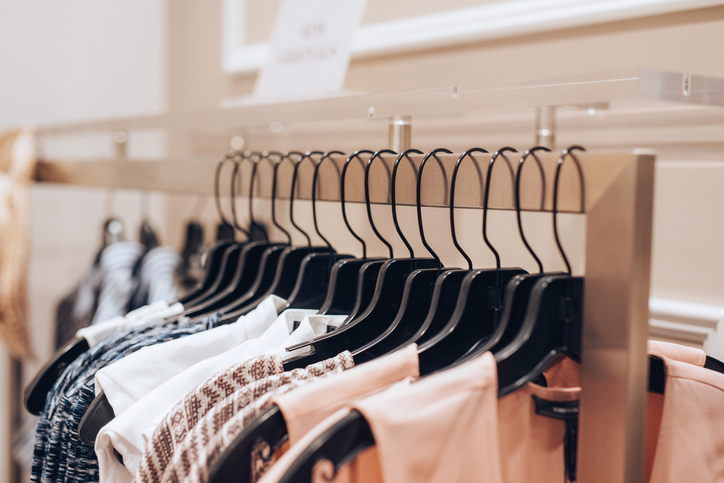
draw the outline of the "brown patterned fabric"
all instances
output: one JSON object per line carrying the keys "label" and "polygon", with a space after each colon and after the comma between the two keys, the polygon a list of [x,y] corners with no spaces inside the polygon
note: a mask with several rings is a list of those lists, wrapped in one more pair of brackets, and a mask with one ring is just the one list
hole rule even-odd
{"label": "brown patterned fabric", "polygon": [[218,403],[251,383],[283,372],[282,359],[277,355],[263,355],[240,363],[216,374],[192,390],[172,408],[155,430],[145,450],[138,471],[140,481],[157,481],[173,455],[175,448],[183,441],[190,429]]}
{"label": "brown patterned fabric", "polygon": [[13,358],[24,359],[32,357],[30,334],[28,329],[27,292],[27,280],[30,240],[30,218],[28,192],[28,187],[35,173],[34,134],[29,128],[0,135],[0,336]]}
{"label": "brown patterned fabric", "polygon": [[[322,362],[310,365],[303,369],[297,369],[268,377],[251,383],[225,399],[213,408],[190,430],[181,444],[176,447],[171,460],[161,476],[139,470],[135,481],[150,482],[158,481],[178,483],[183,482],[207,482],[211,466],[241,431],[260,414],[272,405],[272,396],[281,391],[285,392],[309,381],[334,374],[354,367],[354,362],[350,353],[346,351],[337,356]],[[266,470],[273,462],[273,458],[258,458],[253,459],[253,481],[261,477]],[[147,452],[151,449],[150,445],[146,448]]]}

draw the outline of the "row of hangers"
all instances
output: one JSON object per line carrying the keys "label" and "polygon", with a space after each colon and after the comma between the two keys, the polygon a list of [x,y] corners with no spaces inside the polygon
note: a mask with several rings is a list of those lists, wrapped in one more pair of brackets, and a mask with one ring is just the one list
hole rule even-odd
{"label": "row of hangers", "polygon": [[[355,311],[340,328],[311,342],[288,348],[292,350],[311,345],[314,353],[285,364],[285,370],[297,368],[332,357],[345,350],[350,350],[356,363],[363,363],[414,343],[418,344],[421,377],[456,366],[491,350],[497,357],[501,397],[534,380],[562,353],[577,359],[580,352],[580,327],[583,299],[583,278],[572,276],[569,262],[558,237],[558,180],[564,161],[570,157],[578,170],[581,186],[581,212],[584,205],[583,175],[574,152],[583,149],[575,145],[563,152],[558,162],[554,187],[553,214],[554,236],[568,273],[547,273],[525,237],[521,220],[520,195],[520,173],[529,158],[536,162],[545,186],[543,167],[537,153],[549,149],[538,147],[524,152],[515,171],[506,155],[517,151],[507,147],[494,153],[489,163],[486,179],[490,180],[494,164],[502,158],[509,168],[514,186],[516,213],[520,238],[538,265],[540,273],[531,275],[521,268],[501,268],[500,256],[487,237],[487,216],[490,184],[486,183],[483,192],[483,239],[496,258],[496,269],[475,269],[470,258],[458,242],[454,214],[457,175],[462,162],[474,154],[487,152],[479,147],[466,151],[456,161],[451,178],[449,214],[453,243],[468,264],[467,270],[444,267],[425,235],[422,216],[421,181],[426,164],[433,158],[442,166],[439,153],[452,154],[448,149],[437,149],[425,154],[417,150],[408,150],[397,157],[391,174],[390,195],[394,227],[409,252],[409,258],[393,258],[392,248],[375,227],[369,204],[369,173],[373,160],[383,154],[397,154],[388,150],[372,153],[365,170],[365,191],[368,216],[374,232],[390,251],[390,259],[365,262],[380,266],[370,302],[354,304],[362,309],[358,316]],[[312,467],[320,458],[330,460],[337,469],[353,455],[375,443],[368,424],[359,412],[354,412],[321,435],[313,449],[305,451],[285,477],[285,481],[310,481]],[[279,409],[275,405],[245,430],[214,465],[210,481],[246,480],[249,474],[251,447],[260,441],[266,441],[274,453],[287,439],[286,425]],[[432,258],[417,257],[399,226],[395,200],[395,182],[399,164],[411,154],[424,155],[416,174],[416,207],[420,239]],[[541,209],[546,196],[542,190]]]}
{"label": "row of hangers", "polygon": [[[492,350],[498,364],[500,395],[504,396],[536,379],[562,353],[579,360],[584,278],[572,276],[571,266],[559,240],[557,220],[559,175],[565,160],[571,159],[577,170],[580,183],[581,212],[586,203],[582,169],[575,153],[584,149],[574,145],[561,153],[555,172],[553,199],[553,234],[567,272],[548,273],[524,236],[519,191],[522,168],[529,159],[535,161],[545,188],[545,175],[537,153],[550,150],[539,146],[524,152],[515,170],[507,156],[517,152],[508,146],[495,152],[488,163],[487,181],[496,162],[503,160],[512,176],[519,236],[540,270],[536,275],[519,268],[501,268],[500,256],[486,235],[490,183],[483,187],[483,241],[496,257],[495,269],[476,269],[457,240],[454,213],[455,188],[460,165],[469,157],[480,170],[474,155],[488,152],[478,147],[459,155],[451,177],[449,214],[453,243],[468,264],[467,269],[445,268],[425,237],[420,189],[424,168],[431,159],[442,165],[439,154],[452,152],[443,148],[426,153],[411,148],[399,154],[390,150],[358,151],[347,157],[340,172],[333,156],[344,156],[342,152],[231,153],[220,160],[215,174],[215,197],[220,219],[248,238],[245,242],[228,241],[217,244],[209,253],[205,278],[195,291],[179,300],[186,307],[183,316],[198,318],[222,312],[222,323],[230,323],[254,309],[267,295],[275,294],[287,300],[289,308],[320,308],[320,314],[350,314],[340,329],[289,350],[310,346],[312,353],[284,363],[285,370],[304,367],[350,349],[357,365],[416,342],[419,346],[420,368],[422,377],[459,364]],[[340,204],[346,229],[362,244],[362,258],[337,253],[319,228],[316,205],[319,171],[327,159],[332,161],[340,176]],[[221,478],[247,474],[251,443],[262,438],[275,450],[285,439],[286,427],[278,409],[274,407],[250,426],[217,464],[211,476]],[[365,168],[365,205],[372,230],[389,251],[389,258],[367,258],[366,242],[350,227],[346,212],[345,183],[348,166],[357,161]],[[379,232],[372,217],[369,186],[370,168],[376,160],[382,162],[390,177],[389,192],[394,226],[410,256],[395,259],[392,246]],[[398,224],[395,183],[400,162],[410,162],[415,172],[417,220],[421,241],[431,257],[417,257]],[[360,414],[356,412],[335,427],[308,462],[321,455],[336,464],[360,447],[374,443],[368,426]],[[271,243],[262,226],[254,220],[252,202],[258,167],[264,161],[272,164],[271,222],[286,236],[286,243]],[[309,160],[315,169],[312,184],[312,209],[314,228],[325,245],[312,245],[311,238],[294,220],[294,200],[300,164]],[[307,246],[291,246],[291,234],[277,222],[275,210],[279,166],[287,160],[294,164],[289,210],[291,225],[305,237]],[[81,439],[92,445],[98,430],[113,417],[112,409],[102,394],[93,403],[80,424]],[[249,196],[249,226],[239,226],[234,199],[240,166],[245,162],[252,162]],[[228,221],[221,208],[219,184],[221,169],[228,162],[233,162],[232,187],[232,219]],[[412,161],[411,155],[424,155],[418,169]],[[396,157],[391,172],[385,158]],[[67,360],[76,358],[69,347]],[[542,190],[541,209],[546,195]],[[300,474],[311,475],[303,467]]]}
{"label": "row of hangers", "polygon": [[[179,300],[186,309],[179,317],[198,319],[216,313],[222,313],[221,323],[230,323],[253,310],[260,301],[273,294],[286,299],[288,308],[318,309],[321,315],[349,315],[342,327],[307,344],[287,348],[292,351],[309,345],[313,354],[284,362],[285,370],[300,368],[335,356],[345,350],[351,350],[356,363],[363,363],[414,342],[420,344],[420,374],[436,372],[458,361],[468,360],[488,350],[488,345],[476,343],[499,328],[495,338],[507,342],[523,320],[512,323],[506,339],[500,320],[504,289],[511,279],[522,276],[516,292],[525,304],[535,282],[545,275],[542,264],[525,237],[520,216],[521,211],[518,193],[520,173],[527,159],[535,159],[545,186],[544,172],[537,151],[550,151],[542,146],[525,152],[511,180],[515,185],[518,226],[522,240],[539,267],[541,274],[529,275],[522,268],[501,268],[499,255],[487,238],[487,213],[490,184],[485,187],[483,236],[496,257],[496,269],[474,270],[470,259],[453,235],[457,247],[468,263],[468,270],[446,269],[426,239],[422,220],[421,181],[425,166],[433,158],[444,171],[439,154],[453,154],[443,147],[427,153],[411,148],[398,155],[393,150],[359,151],[347,158],[340,173],[340,203],[347,230],[364,245],[362,259],[336,252],[319,228],[316,205],[319,173],[325,161],[344,152],[236,153],[230,155],[234,165],[231,181],[231,193],[236,194],[239,168],[244,161],[252,162],[249,192],[249,227],[239,226],[234,200],[230,222],[223,214],[219,193],[220,173],[229,156],[218,162],[215,179],[215,196],[219,217],[247,237],[247,242],[217,245],[210,258],[207,276],[198,290]],[[366,258],[366,245],[348,223],[344,186],[349,164],[356,160],[365,167],[365,200],[368,218],[373,231],[389,251],[389,259]],[[392,246],[377,229],[372,216],[369,184],[371,167],[377,159],[386,164],[384,156],[396,156],[390,175],[390,198],[394,225],[410,256],[406,258],[395,258]],[[418,257],[399,226],[396,199],[396,182],[399,166],[402,161],[410,162],[416,177],[418,226],[422,242],[431,257]],[[286,244],[263,241],[250,241],[256,222],[253,215],[254,181],[262,161],[272,162],[272,223],[288,237]],[[312,212],[315,230],[326,245],[312,246],[311,237],[294,220],[294,201],[300,167],[307,160],[315,167],[312,182]],[[276,220],[275,208],[278,170],[284,160],[293,161],[293,170],[289,212],[291,224],[306,238],[307,246],[291,247],[291,236]],[[98,431],[114,417],[112,408],[101,392],[90,406],[79,426],[81,440],[93,445]],[[454,195],[458,170],[464,160],[488,151],[474,147],[459,156],[453,171],[451,189],[451,227],[454,234]],[[522,386],[542,373],[542,368],[534,374],[529,369],[510,374],[506,392]],[[488,177],[498,159],[504,159],[513,173],[507,154],[517,152],[507,147],[494,153],[488,168]],[[570,271],[565,282],[556,287],[580,294],[582,279],[571,280]],[[583,149],[575,146],[564,152],[558,172],[567,156],[574,159],[582,180],[582,174],[572,151]],[[424,155],[419,167],[415,167],[410,155]],[[557,193],[553,218],[557,220]],[[575,309],[580,319],[581,302]],[[542,189],[541,208],[546,198]],[[567,256],[561,252],[568,268]]]}

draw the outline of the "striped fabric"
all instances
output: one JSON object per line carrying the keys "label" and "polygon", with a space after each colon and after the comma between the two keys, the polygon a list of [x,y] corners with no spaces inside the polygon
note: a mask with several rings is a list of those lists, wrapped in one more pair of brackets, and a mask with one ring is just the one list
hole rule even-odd
{"label": "striped fabric", "polygon": [[[175,419],[173,411],[165,418],[166,427],[160,426],[145,451],[142,463],[136,476],[136,482],[157,482],[208,481],[209,469],[227,445],[245,426],[270,405],[270,397],[275,390],[288,390],[305,381],[337,373],[349,369],[355,365],[350,353],[346,351],[337,356],[316,364],[312,364],[303,369],[297,369],[272,375],[250,383],[211,407],[203,414],[194,414],[193,418]],[[172,434],[184,436],[180,444],[170,438]],[[196,424],[188,425],[192,420]]]}
{"label": "striped fabric", "polygon": [[136,286],[136,281],[134,277],[134,267],[145,250],[141,244],[133,242],[116,242],[103,250],[99,266],[100,275],[102,279],[98,298],[98,302],[93,319],[93,323],[101,322],[128,313],[127,306]]}
{"label": "striped fabric", "polygon": [[137,278],[137,286],[129,302],[128,311],[159,301],[165,301],[169,302],[177,298],[177,288],[175,278],[175,272],[181,260],[180,255],[169,247],[156,247],[148,252],[143,256]]}
{"label": "striped fabric", "polygon": [[153,325],[134,328],[115,335],[98,344],[82,355],[68,367],[50,391],[36,433],[31,481],[47,483],[56,482],[94,482],[99,480],[98,463],[94,448],[81,442],[78,437],[78,424],[95,396],[94,379],[96,371],[144,347],[172,340],[218,326],[218,316],[195,323],[183,319],[177,323],[159,326]]}

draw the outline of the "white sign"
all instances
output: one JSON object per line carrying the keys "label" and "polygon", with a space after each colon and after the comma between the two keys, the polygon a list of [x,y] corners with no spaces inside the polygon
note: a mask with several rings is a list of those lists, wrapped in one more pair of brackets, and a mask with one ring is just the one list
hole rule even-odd
{"label": "white sign", "polygon": [[283,0],[276,18],[271,40],[271,54],[267,63],[262,69],[257,80],[254,93],[255,97],[271,98],[292,98],[317,96],[337,92],[342,89],[350,60],[352,43],[355,31],[360,24],[366,5],[366,0]]}

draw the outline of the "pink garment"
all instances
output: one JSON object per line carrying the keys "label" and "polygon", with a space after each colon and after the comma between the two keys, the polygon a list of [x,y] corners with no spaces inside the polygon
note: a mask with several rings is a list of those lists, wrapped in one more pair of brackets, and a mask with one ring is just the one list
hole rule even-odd
{"label": "pink garment", "polygon": [[487,354],[452,369],[428,377],[413,383],[400,383],[377,395],[356,402],[352,407],[360,411],[368,421],[373,432],[380,459],[383,481],[397,483],[458,482],[500,483],[501,479],[497,439],[489,436],[498,434],[496,365],[492,354]]}
{"label": "pink garment", "polygon": [[[419,377],[419,362],[416,343],[406,348],[323,380],[296,389],[288,393],[273,397],[273,402],[280,408],[285,420],[289,437],[288,441],[292,448],[311,430],[316,427],[323,421],[356,398],[369,396],[385,389],[396,382]],[[380,474],[376,450],[372,449],[358,456],[355,461],[341,469],[334,478],[335,483],[362,481],[377,481],[376,475]],[[291,456],[276,461],[262,481],[269,482],[278,481],[298,455],[294,451]],[[282,451],[277,451],[275,458],[286,455],[289,447],[285,445]]]}
{"label": "pink garment", "polygon": [[688,363],[696,366],[703,367],[706,361],[706,355],[704,351],[700,349],[685,346],[678,344],[660,341],[653,341],[651,339],[648,343],[648,355],[661,356],[677,361]]}
{"label": "pink garment", "polygon": [[559,483],[567,481],[564,463],[564,439],[566,431],[565,421],[537,414],[534,396],[548,402],[560,403],[579,400],[581,391],[579,385],[579,369],[576,363],[568,358],[564,358],[544,373],[549,387],[543,387],[532,383],[498,400],[499,441],[501,458],[500,463],[504,482],[515,482],[534,481],[538,483]]}
{"label": "pink garment", "polygon": [[294,445],[306,433],[319,423],[354,399],[364,396],[369,396],[388,387],[392,384],[409,377],[414,378],[419,377],[419,362],[416,343],[406,348],[336,375],[296,389],[280,396],[273,398],[273,402],[279,407],[284,417],[288,432],[290,445]]}
{"label": "pink garment", "polygon": [[[509,483],[524,481],[559,483],[565,480],[564,453],[565,422],[537,414],[533,396],[552,402],[576,401],[580,398],[579,366],[565,357],[545,373],[548,387],[532,384],[497,401],[497,377],[494,362],[486,366],[484,359],[493,358],[487,353],[483,358],[412,384],[399,383],[380,394],[357,402],[354,406],[361,410],[371,425],[377,445],[360,455],[333,478],[329,462],[321,462],[314,468],[314,481],[396,482],[441,481],[502,481]],[[669,483],[687,481],[724,481],[724,419],[720,415],[724,406],[724,375],[703,368],[706,356],[701,350],[663,342],[649,342],[649,352],[665,360],[667,374],[666,395],[649,394],[645,481],[649,483]],[[288,466],[326,429],[348,413],[343,409],[312,429],[278,461],[261,483],[277,482]],[[480,424],[487,416],[496,413],[496,421]],[[471,387],[476,381],[489,390]],[[484,438],[486,434],[498,434],[498,439]],[[490,454],[501,454],[499,460],[490,459]],[[348,467],[352,476],[342,477]],[[476,389],[490,396],[476,395]],[[375,464],[374,458],[379,458],[379,470]],[[473,362],[480,366],[471,371]]]}
{"label": "pink garment", "polygon": [[[699,482],[724,482],[724,419],[722,415],[724,407],[724,374],[662,356],[665,363],[667,377],[664,395],[650,394],[649,416],[647,422],[648,435],[655,433],[650,428],[658,429],[658,437],[649,441],[647,446],[646,477],[650,483]],[[656,411],[651,410],[651,399],[660,401]]]}

